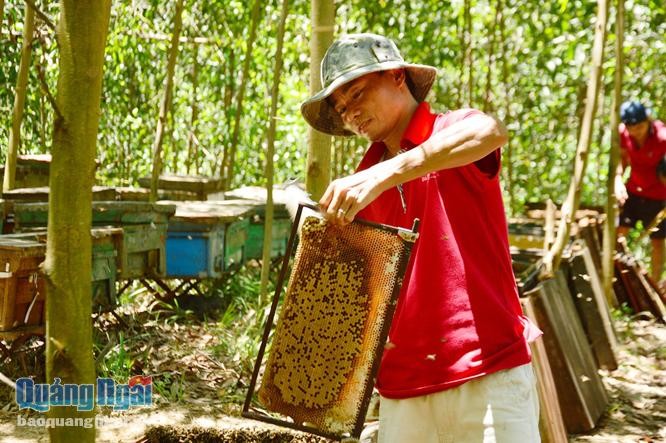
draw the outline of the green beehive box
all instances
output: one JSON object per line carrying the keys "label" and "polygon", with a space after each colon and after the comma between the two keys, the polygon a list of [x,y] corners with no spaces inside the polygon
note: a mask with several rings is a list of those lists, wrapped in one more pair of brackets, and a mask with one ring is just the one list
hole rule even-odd
{"label": "green beehive box", "polygon": [[[114,226],[144,224],[166,224],[169,218],[175,211],[175,205],[156,203],[151,203],[136,201],[101,201],[92,203],[92,226],[116,225]],[[48,203],[14,203],[15,225],[17,230],[47,226],[48,218]]]}
{"label": "green beehive box", "polygon": [[117,305],[116,281],[117,277],[116,251],[113,245],[104,244],[106,245],[93,245],[92,258],[92,290],[93,312],[106,312],[114,309]]}
{"label": "green beehive box", "polygon": [[[255,209],[255,214],[252,218],[249,226],[248,239],[246,246],[246,259],[261,259],[263,252],[263,245],[265,228],[266,194],[266,189],[261,187],[252,186],[248,186],[229,191],[224,194],[226,198],[244,199],[253,204]],[[288,240],[291,230],[292,222],[286,207],[286,195],[283,189],[274,188],[273,193],[273,221],[271,243],[271,258],[276,258],[285,254]]]}
{"label": "green beehive box", "polygon": [[[282,256],[286,253],[287,242],[291,231],[292,223],[289,218],[274,218],[272,227],[271,248],[270,258],[276,258]],[[263,252],[263,245],[265,229],[263,219],[259,219],[253,218],[249,226],[248,239],[246,246],[246,259],[261,259]]]}
{"label": "green beehive box", "polygon": [[138,224],[123,226],[122,241],[118,249],[118,279],[146,278],[161,277],[165,275],[166,269],[166,254],[165,250],[167,229],[167,224]]}

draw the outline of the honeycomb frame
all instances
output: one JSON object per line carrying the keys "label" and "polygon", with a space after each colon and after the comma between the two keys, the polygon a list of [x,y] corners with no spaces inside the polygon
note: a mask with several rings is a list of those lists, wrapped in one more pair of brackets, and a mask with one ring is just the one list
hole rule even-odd
{"label": "honeycomb frame", "polygon": [[[358,438],[362,430],[382,352],[385,344],[412,246],[417,237],[418,219],[411,230],[357,220],[343,227],[336,226],[316,217],[306,217],[302,225],[300,242],[294,256],[288,283],[277,324],[274,320],[289,266],[304,208],[317,209],[313,206],[301,204],[295,219],[243,410],[243,416],[335,439]],[[270,341],[270,352],[262,375],[260,389],[256,388],[264,357]],[[251,407],[254,402],[259,408]]]}

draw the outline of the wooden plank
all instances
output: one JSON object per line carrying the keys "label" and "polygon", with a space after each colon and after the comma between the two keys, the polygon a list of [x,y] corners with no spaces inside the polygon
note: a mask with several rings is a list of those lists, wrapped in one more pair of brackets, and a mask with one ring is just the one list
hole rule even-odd
{"label": "wooden plank", "polygon": [[[566,443],[568,439],[558,396],[554,378],[543,339],[539,339],[529,345],[532,352],[532,362],[537,374],[537,388],[539,397],[540,409],[539,427],[542,443]],[[537,317],[534,305],[533,297],[522,297],[520,300],[525,315],[530,318],[533,322],[537,323]]]}
{"label": "wooden plank", "polygon": [[[49,193],[50,191],[48,186],[41,186],[37,187],[32,187],[18,188],[3,192],[3,199],[21,202],[47,202],[49,198]],[[93,200],[115,200],[115,192],[112,187],[100,186],[93,186],[92,192],[93,194]]]}
{"label": "wooden plank", "polygon": [[546,280],[525,296],[533,296],[537,323],[544,333],[543,339],[554,376],[564,420],[567,431],[571,433],[586,432],[594,428],[599,418],[606,409],[608,398],[595,364],[593,357],[575,308],[562,270],[558,270],[554,278]]}
{"label": "wooden plank", "polygon": [[601,242],[597,235],[597,219],[589,217],[579,220],[578,224],[579,228],[578,233],[579,237],[584,240],[588,248],[590,256],[592,257],[594,265],[597,269],[603,269],[601,253],[602,249]]}
{"label": "wooden plank", "polygon": [[568,262],[568,271],[569,283],[574,302],[598,366],[608,370],[615,370],[618,366],[616,357],[617,347],[617,341],[610,314],[610,310],[603,292],[601,281],[589,249],[583,242],[578,239],[572,248],[573,253]]}
{"label": "wooden plank", "polygon": [[[184,231],[196,230],[196,225],[216,225],[232,223],[243,218],[251,217],[255,210],[255,206],[250,202],[242,200],[226,200],[222,201],[190,202],[175,202],[176,212],[170,219],[169,224],[169,230],[179,230],[178,227],[182,226]],[[207,230],[210,228],[203,228]]]}

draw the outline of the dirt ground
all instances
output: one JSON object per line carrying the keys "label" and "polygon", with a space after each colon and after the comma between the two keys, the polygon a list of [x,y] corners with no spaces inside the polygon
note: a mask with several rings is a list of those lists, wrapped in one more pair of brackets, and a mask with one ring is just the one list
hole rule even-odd
{"label": "dirt ground", "polygon": [[[191,370],[183,377],[185,389],[176,402],[158,398],[152,407],[141,408],[122,413],[110,413],[103,411],[99,416],[105,421],[97,428],[98,442],[161,442],[196,441],[213,442],[323,442],[320,438],[290,431],[239,417],[241,387],[235,399],[222,391],[229,386],[229,376],[239,376],[207,353],[207,349],[215,344],[216,336],[202,324],[185,327],[176,323],[168,326],[176,340],[155,344],[155,353],[163,353],[167,342],[171,349],[176,349],[171,358],[162,358],[161,365],[187,367]],[[585,435],[570,436],[572,442],[612,443],[641,442],[666,442],[666,326],[640,317],[615,321],[621,345],[619,355],[620,367],[611,373],[603,373],[603,380],[610,396],[609,410],[592,432]],[[0,388],[0,442],[48,442],[47,430],[39,427],[17,426],[18,409],[7,387]],[[38,413],[21,411],[21,417],[40,418]],[[150,370],[165,370],[158,367]]]}

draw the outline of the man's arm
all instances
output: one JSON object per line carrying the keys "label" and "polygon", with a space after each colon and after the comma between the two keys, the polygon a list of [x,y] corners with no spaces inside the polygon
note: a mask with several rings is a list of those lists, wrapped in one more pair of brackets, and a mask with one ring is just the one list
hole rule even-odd
{"label": "man's arm", "polygon": [[425,142],[417,147],[358,173],[336,180],[331,183],[319,202],[327,219],[343,224],[352,221],[356,214],[370,203],[385,190],[435,171],[467,165],[484,157],[506,143],[508,139],[505,127],[495,118],[485,115],[473,115],[438,132]]}

